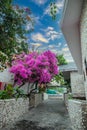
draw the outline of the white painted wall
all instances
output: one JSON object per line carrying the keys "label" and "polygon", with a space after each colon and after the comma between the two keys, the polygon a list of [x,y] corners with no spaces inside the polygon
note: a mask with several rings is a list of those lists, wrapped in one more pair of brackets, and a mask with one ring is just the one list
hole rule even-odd
{"label": "white painted wall", "polygon": [[12,80],[13,76],[9,71],[9,69],[6,69],[2,72],[0,72],[0,82],[12,83]]}
{"label": "white painted wall", "polygon": [[81,12],[82,4],[83,0],[65,0],[64,11],[61,24],[61,28],[62,30],[68,45],[71,53],[76,64],[80,73],[83,73],[82,64],[82,57],[81,48],[80,33],[80,27],[79,25],[81,24],[79,24]]}
{"label": "white painted wall", "polygon": [[85,88],[86,100],[87,98],[87,76],[86,72],[85,59],[87,63],[87,0],[84,0],[82,13],[81,16],[81,20],[80,24],[81,22],[80,26],[81,24],[80,29],[81,33],[80,31],[81,35],[81,40],[82,54],[82,61],[84,74],[85,79],[84,77],[84,84]]}
{"label": "white painted wall", "polygon": [[82,58],[83,70],[86,75],[85,64],[84,65],[85,58],[87,62],[87,0],[85,0],[83,6],[83,8],[81,16],[81,25],[80,23],[81,27],[80,25],[81,38],[81,42],[82,54]]}

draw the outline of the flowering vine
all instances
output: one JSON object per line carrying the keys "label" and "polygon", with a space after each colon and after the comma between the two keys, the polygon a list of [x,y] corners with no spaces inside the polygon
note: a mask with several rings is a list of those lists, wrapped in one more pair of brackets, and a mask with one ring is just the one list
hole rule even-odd
{"label": "flowering vine", "polygon": [[31,52],[33,53],[27,54],[23,53],[15,57],[12,63],[12,68],[11,66],[10,72],[14,74],[14,83],[19,85],[20,86],[26,83],[32,83],[41,84],[45,84],[51,81],[52,78],[57,74],[58,74],[58,69],[56,56],[53,52],[49,51],[46,51],[40,54],[36,52]]}

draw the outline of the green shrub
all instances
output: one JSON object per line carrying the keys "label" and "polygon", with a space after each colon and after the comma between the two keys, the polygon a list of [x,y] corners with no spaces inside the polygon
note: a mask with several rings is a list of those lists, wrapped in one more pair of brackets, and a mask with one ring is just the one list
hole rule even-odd
{"label": "green shrub", "polygon": [[17,98],[15,99],[22,97],[26,97],[26,93],[25,95],[24,90],[23,90],[18,87],[16,87],[12,88],[14,87],[10,84],[7,85],[5,90],[0,90],[0,99],[6,99]]}

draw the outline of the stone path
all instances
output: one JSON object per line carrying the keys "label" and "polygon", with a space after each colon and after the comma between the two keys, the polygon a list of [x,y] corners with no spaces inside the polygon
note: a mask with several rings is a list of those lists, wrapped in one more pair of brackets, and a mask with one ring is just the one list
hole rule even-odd
{"label": "stone path", "polygon": [[43,103],[38,106],[38,107],[31,109],[28,113],[27,112],[21,120],[14,125],[12,126],[7,127],[9,128],[4,128],[1,130],[72,130],[71,127],[70,119],[69,119],[67,111],[62,100],[60,99],[50,99],[48,100],[47,100]]}

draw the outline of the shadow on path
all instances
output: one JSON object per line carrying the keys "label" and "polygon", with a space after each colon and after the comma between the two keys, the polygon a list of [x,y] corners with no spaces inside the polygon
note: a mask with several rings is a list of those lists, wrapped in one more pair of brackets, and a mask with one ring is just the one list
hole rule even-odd
{"label": "shadow on path", "polygon": [[3,130],[72,130],[71,127],[70,119],[69,119],[67,111],[63,101],[60,99],[50,99],[45,101],[37,107],[33,109],[32,109],[27,113],[26,113],[22,119],[11,127],[10,125],[8,128],[4,128]]}

